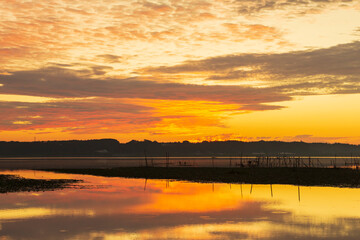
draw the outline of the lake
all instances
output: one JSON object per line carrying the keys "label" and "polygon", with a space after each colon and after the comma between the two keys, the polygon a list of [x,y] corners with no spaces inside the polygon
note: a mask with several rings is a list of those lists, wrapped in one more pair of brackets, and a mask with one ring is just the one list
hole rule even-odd
{"label": "lake", "polygon": [[74,188],[45,192],[31,192],[0,194],[0,239],[119,239],[270,239],[360,239],[360,189],[324,187],[301,187],[289,185],[267,185],[204,183],[195,183],[164,180],[112,178],[83,175],[64,174],[32,170],[2,170],[0,174],[16,174],[26,178],[49,179],[81,179],[85,181]]}

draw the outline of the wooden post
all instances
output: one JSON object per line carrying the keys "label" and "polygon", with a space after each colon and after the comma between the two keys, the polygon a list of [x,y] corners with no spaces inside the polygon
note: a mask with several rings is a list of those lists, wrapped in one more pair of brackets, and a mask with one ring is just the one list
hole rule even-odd
{"label": "wooden post", "polygon": [[146,150],[144,150],[145,160],[145,166],[148,167],[148,163],[147,159]]}

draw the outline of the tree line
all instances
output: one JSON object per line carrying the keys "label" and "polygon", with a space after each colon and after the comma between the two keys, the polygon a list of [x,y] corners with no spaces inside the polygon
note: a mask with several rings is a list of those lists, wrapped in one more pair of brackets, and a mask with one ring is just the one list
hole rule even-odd
{"label": "tree line", "polygon": [[263,155],[276,156],[360,156],[360,146],[356,145],[336,143],[332,144],[326,143],[285,142],[277,141],[258,141],[254,142],[232,141],[215,141],[211,142],[205,141],[197,143],[192,143],[187,141],[179,142],[161,142],[145,140],[141,141],[134,140],[127,143],[121,143],[114,139],[98,139],[96,140],[47,141],[27,142],[0,142],[0,157],[47,157],[66,156],[71,157],[82,156],[86,157],[107,156],[118,157],[135,156],[139,157],[146,156],[150,157],[181,156],[255,156]]}

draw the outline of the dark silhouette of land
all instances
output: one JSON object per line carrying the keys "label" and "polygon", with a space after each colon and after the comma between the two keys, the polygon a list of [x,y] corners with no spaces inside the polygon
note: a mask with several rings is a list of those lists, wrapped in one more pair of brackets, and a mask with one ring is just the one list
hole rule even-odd
{"label": "dark silhouette of land", "polygon": [[172,168],[150,167],[120,167],[122,168],[102,169],[67,169],[55,170],[56,172],[93,175],[99,176],[112,177],[139,178],[146,179],[167,179],[198,182],[210,182],[233,183],[266,184],[285,184],[305,186],[322,186],[345,187],[360,187],[360,174],[359,170],[334,168],[213,168],[209,167],[205,168],[200,167],[196,168],[188,167],[181,168],[177,167]]}
{"label": "dark silhouette of land", "polygon": [[80,182],[80,180],[66,179],[52,179],[48,180],[38,179],[31,179],[23,178],[13,175],[4,175],[0,174],[0,193],[17,192],[40,191],[52,191],[57,189],[61,189],[72,186],[76,183]]}
{"label": "dark silhouette of land", "polygon": [[87,140],[81,141],[77,140],[67,141],[17,142],[0,142],[0,157],[74,157],[78,156],[89,157],[113,156],[114,157],[126,157],[135,156],[142,157],[146,155],[152,157],[162,157],[169,156],[171,157],[180,156],[257,156],[262,155],[275,156],[279,155],[284,156],[355,156],[360,156],[360,146],[356,145],[335,143],[336,144],[320,143],[290,142],[270,141],[245,142],[239,141],[218,141],[210,142],[206,141],[198,143],[191,143],[187,141],[181,142],[172,142],[162,143],[148,140],[140,141],[131,141],[127,143],[120,143],[114,139],[100,139],[98,140]]}

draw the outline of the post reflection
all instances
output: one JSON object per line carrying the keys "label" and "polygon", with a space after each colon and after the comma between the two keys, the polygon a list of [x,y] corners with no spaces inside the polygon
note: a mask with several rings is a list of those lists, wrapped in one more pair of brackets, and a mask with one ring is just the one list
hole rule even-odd
{"label": "post reflection", "polygon": [[15,174],[30,178],[69,178],[84,179],[83,188],[67,189],[50,192],[31,192],[2,194],[0,201],[0,239],[168,239],[280,239],[307,238],[318,239],[330,236],[335,239],[341,239],[359,236],[360,191],[359,189],[318,187],[306,187],[283,185],[270,185],[234,184],[229,188],[229,184],[197,183],[182,182],[167,180],[111,178],[80,175],[60,174],[37,171],[0,172],[2,173]]}

